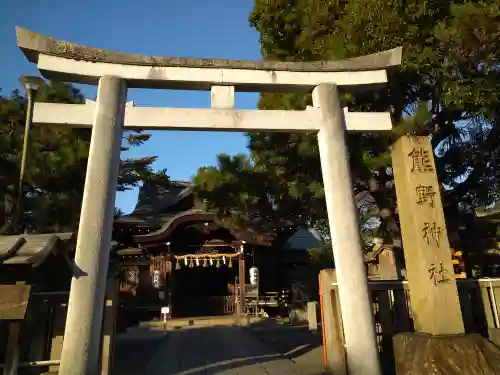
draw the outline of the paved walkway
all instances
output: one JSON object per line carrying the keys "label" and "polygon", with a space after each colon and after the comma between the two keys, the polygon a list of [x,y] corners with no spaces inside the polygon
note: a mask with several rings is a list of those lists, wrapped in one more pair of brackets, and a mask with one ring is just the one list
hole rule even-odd
{"label": "paved walkway", "polygon": [[246,328],[233,326],[224,327],[188,328],[169,332],[168,336],[152,357],[145,370],[145,375],[206,375],[210,374],[227,375],[316,375],[325,374],[318,367],[292,360],[278,352],[278,348],[260,341]]}

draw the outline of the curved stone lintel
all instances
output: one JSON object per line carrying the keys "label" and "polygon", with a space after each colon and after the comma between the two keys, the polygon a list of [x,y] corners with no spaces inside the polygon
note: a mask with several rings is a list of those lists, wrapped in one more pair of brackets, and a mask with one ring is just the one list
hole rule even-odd
{"label": "curved stone lintel", "polygon": [[127,65],[162,67],[215,68],[278,71],[305,72],[329,72],[375,70],[385,69],[400,65],[402,56],[402,48],[400,47],[370,55],[348,59],[333,61],[298,62],[264,61],[215,59],[149,56],[112,51],[91,47],[87,47],[45,36],[21,27],[16,27],[18,45],[30,62],[37,63],[40,54],[93,62],[98,62]]}

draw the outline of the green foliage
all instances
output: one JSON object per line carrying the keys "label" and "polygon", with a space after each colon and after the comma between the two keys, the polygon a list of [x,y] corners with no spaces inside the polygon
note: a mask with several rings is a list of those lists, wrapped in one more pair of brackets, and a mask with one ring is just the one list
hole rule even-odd
{"label": "green foliage", "polygon": [[[23,203],[24,221],[30,232],[71,231],[77,228],[83,192],[91,132],[87,129],[73,129],[63,126],[35,126],[31,129],[27,161],[26,178]],[[26,100],[18,91],[14,91],[10,97],[0,97],[0,228],[4,231],[12,229],[13,210],[19,176],[19,170],[24,133]],[[120,166],[119,190],[126,190],[136,186],[145,179],[156,179],[162,183],[169,180],[165,171],[154,171],[151,166],[156,157],[123,160]],[[37,101],[59,103],[84,104],[84,98],[79,90],[68,84],[57,82],[48,82],[37,95]],[[133,147],[138,146],[149,139],[149,134],[139,133],[128,133],[124,135],[126,145]]]}
{"label": "green foliage", "polygon": [[309,263],[294,267],[292,272],[294,284],[300,284],[302,291],[307,298],[307,300],[316,300],[319,294],[318,285],[318,274],[322,269],[335,268],[335,264],[333,256],[332,247],[327,245],[321,247],[308,249]]}
{"label": "green foliage", "polygon": [[330,245],[326,245],[321,247],[308,249],[308,253],[311,263],[315,265],[320,269],[329,268],[334,268],[334,262],[332,249]]}
{"label": "green foliage", "polygon": [[[314,60],[330,60],[364,55],[402,46],[404,51],[402,67],[390,73],[388,87],[379,91],[359,93],[345,93],[344,100],[351,111],[390,111],[395,125],[394,131],[388,134],[364,134],[350,135],[348,140],[353,178],[357,196],[370,195],[376,206],[381,222],[377,235],[385,237],[388,242],[400,244],[399,230],[395,217],[396,201],[388,146],[403,134],[431,135],[435,151],[439,179],[447,188],[444,196],[448,214],[472,212],[475,207],[489,204],[499,198],[500,125],[498,126],[500,85],[498,41],[500,37],[500,1],[446,1],[412,0],[404,2],[391,0],[370,1],[366,0],[255,0],[249,22],[259,33],[264,59],[291,61]],[[316,137],[310,134],[254,133],[248,135],[251,161],[239,183],[235,174],[227,174],[222,164],[204,170],[204,180],[211,180],[218,192],[224,192],[229,183],[232,198],[227,203],[222,216],[236,210],[246,217],[268,216],[269,206],[282,222],[288,220],[299,224],[325,227],[325,211]],[[263,93],[259,103],[259,109],[304,109],[310,102],[310,96],[301,94]],[[200,185],[204,199],[213,207],[224,202],[226,197]],[[245,196],[246,205],[237,206],[242,200],[237,195]],[[260,184],[248,183],[248,179],[256,177]]]}

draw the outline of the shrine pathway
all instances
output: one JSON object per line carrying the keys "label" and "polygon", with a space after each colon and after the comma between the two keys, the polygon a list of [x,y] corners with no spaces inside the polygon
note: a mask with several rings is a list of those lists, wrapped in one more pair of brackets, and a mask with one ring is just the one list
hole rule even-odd
{"label": "shrine pathway", "polygon": [[307,355],[304,360],[296,359],[292,360],[278,352],[278,349],[257,339],[248,328],[234,326],[223,326],[219,327],[189,328],[168,332],[168,336],[152,357],[145,369],[144,375],[206,375],[210,374],[229,375],[315,375],[326,374],[321,368],[321,360],[314,359],[314,363]]}

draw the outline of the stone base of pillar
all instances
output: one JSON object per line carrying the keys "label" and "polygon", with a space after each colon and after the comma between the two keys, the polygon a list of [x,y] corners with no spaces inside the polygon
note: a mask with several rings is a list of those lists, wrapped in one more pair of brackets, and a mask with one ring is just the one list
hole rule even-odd
{"label": "stone base of pillar", "polygon": [[500,349],[491,342],[478,334],[436,336],[422,333],[402,333],[394,336],[393,341],[397,375],[459,375],[463,374],[474,375],[495,375],[500,374]]}

